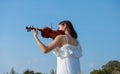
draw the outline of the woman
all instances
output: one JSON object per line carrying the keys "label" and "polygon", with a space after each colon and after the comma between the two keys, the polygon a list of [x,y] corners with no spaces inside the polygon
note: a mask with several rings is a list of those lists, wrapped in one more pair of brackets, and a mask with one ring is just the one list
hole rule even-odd
{"label": "woman", "polygon": [[38,39],[37,34],[38,36],[38,32],[37,28],[35,31],[34,29],[34,38],[38,45],[42,51],[42,52],[47,53],[51,51],[54,51],[52,52],[56,55],[57,59],[57,74],[80,74],[80,64],[79,59],[82,55],[81,52],[81,48],[79,43],[77,39],[77,34],[74,29],[71,22],[67,20],[63,20],[65,21],[60,22],[58,26],[58,29],[64,31],[65,33],[65,35],[60,35],[56,36],[56,38],[47,46],[46,46]]}

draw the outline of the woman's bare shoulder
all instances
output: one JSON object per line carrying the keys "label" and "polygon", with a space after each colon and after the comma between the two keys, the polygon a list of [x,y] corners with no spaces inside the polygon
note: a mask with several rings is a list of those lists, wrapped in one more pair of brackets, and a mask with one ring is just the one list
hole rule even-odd
{"label": "woman's bare shoulder", "polygon": [[54,40],[62,40],[64,36],[65,35],[57,35]]}
{"label": "woman's bare shoulder", "polygon": [[57,38],[62,38],[66,35],[59,35],[57,36],[55,37]]}

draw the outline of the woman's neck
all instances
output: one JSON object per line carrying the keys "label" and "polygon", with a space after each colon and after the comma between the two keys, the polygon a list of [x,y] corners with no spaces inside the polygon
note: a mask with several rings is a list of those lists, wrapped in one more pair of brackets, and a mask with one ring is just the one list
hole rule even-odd
{"label": "woman's neck", "polygon": [[66,29],[65,34],[67,34],[68,36],[69,33]]}

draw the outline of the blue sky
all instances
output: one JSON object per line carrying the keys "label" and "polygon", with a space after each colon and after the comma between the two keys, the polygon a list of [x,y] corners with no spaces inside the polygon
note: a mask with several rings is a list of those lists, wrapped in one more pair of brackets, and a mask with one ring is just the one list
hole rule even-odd
{"label": "blue sky", "polygon": [[[70,20],[73,24],[78,34],[78,40],[80,41],[82,48],[83,52],[83,56],[80,60],[81,65],[81,69],[84,74],[89,74],[89,72],[95,69],[99,69],[110,60],[118,60],[120,61],[120,12],[120,1],[118,0],[65,0],[59,0],[61,1],[55,0],[5,0],[0,0],[0,72],[1,74],[5,72],[10,72],[11,68],[14,67],[17,72],[21,73],[27,69],[38,71],[46,73],[49,73],[52,68],[56,70],[56,59],[55,55],[51,52],[47,54],[43,54],[35,42],[33,36],[33,31],[31,32],[26,32],[25,27],[25,26],[29,26],[32,25],[36,27],[42,28],[46,26],[50,27],[50,24],[53,24],[53,29],[57,29],[58,25],[59,22],[63,20]],[[39,37],[47,46],[51,41],[51,39],[48,39],[42,38],[40,34],[39,33]]]}

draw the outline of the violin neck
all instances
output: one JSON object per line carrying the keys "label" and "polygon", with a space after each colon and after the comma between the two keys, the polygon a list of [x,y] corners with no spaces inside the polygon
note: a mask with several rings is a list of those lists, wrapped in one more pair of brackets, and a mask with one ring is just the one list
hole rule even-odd
{"label": "violin neck", "polygon": [[[31,31],[32,30],[37,29],[34,27],[26,27],[27,32]],[[40,31],[42,31],[42,29],[36,28]]]}
{"label": "violin neck", "polygon": [[38,28],[39,31],[41,31],[43,30]]}
{"label": "violin neck", "polygon": [[[38,28],[36,28],[40,31],[42,31],[42,29]],[[32,30],[36,29],[34,26]]]}

